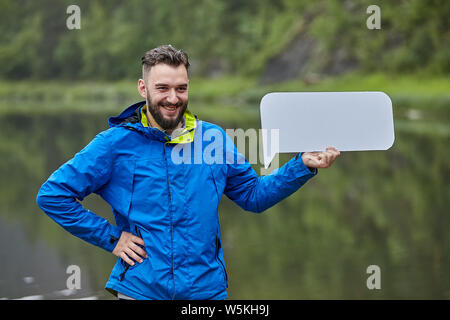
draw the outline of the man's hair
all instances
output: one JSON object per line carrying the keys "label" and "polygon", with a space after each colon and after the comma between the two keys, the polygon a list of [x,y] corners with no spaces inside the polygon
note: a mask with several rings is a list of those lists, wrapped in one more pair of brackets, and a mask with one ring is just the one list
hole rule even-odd
{"label": "man's hair", "polygon": [[144,80],[146,80],[148,73],[153,66],[159,63],[164,63],[173,66],[178,66],[183,64],[188,72],[189,63],[187,54],[181,50],[176,49],[170,45],[162,45],[158,47],[152,49],[146,52],[145,55],[141,58],[143,69],[143,76]]}

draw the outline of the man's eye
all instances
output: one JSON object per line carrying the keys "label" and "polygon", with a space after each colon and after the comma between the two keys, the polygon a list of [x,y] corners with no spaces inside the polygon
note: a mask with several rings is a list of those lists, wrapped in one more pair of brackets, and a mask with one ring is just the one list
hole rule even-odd
{"label": "man's eye", "polygon": [[187,90],[188,89],[184,87],[180,87],[179,89],[178,87],[178,91],[183,92]]}

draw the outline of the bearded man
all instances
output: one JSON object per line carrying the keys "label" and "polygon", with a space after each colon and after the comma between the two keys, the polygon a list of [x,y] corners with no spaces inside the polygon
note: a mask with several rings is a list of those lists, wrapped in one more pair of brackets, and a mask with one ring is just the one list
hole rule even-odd
{"label": "bearded man", "polygon": [[[239,153],[223,129],[214,124],[197,119],[187,108],[189,84],[188,71],[189,63],[187,54],[167,44],[148,51],[142,59],[142,79],[138,79],[138,92],[146,100],[129,106],[118,116],[109,118],[109,129],[100,133],[82,150],[53,173],[42,186],[36,199],[41,209],[71,234],[113,253],[118,259],[105,288],[122,299],[226,299],[228,282],[222,246],[218,212],[217,208],[223,194],[247,211],[261,212],[274,205],[297,190],[317,173],[317,168],[329,168],[340,152],[330,147],[324,152],[304,153],[295,157],[270,175],[258,176],[243,155]],[[111,206],[115,220],[115,225],[83,207],[79,202],[92,193],[98,194]],[[223,148],[215,154],[215,161],[201,161],[209,142],[201,134],[214,129],[216,139],[222,139]],[[173,160],[173,151],[184,152],[189,146],[191,151],[182,163]]]}

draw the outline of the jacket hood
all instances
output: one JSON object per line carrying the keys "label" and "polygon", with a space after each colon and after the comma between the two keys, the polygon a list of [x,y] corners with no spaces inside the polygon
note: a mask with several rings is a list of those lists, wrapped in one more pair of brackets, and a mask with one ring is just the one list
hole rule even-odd
{"label": "jacket hood", "polygon": [[144,113],[141,112],[141,108],[146,105],[146,101],[141,101],[130,106],[123,111],[117,116],[108,118],[109,127],[125,126],[130,129],[140,132],[147,136],[151,136],[161,141],[171,143],[189,143],[193,141],[195,134],[195,129],[197,125],[198,118],[187,109],[184,113],[184,117],[185,127],[179,132],[175,138],[173,138],[157,128],[145,128],[149,127],[147,118]]}
{"label": "jacket hood", "polygon": [[[124,110],[117,116],[108,118],[108,123],[109,127],[113,127],[118,126],[122,124],[128,120],[129,118],[133,118],[135,116],[139,117],[139,113],[138,112],[140,108],[146,104],[146,101],[143,101],[136,103],[128,107]],[[139,121],[139,119],[136,120],[138,121],[132,121],[135,119],[130,119],[131,120],[130,122],[134,123]]]}

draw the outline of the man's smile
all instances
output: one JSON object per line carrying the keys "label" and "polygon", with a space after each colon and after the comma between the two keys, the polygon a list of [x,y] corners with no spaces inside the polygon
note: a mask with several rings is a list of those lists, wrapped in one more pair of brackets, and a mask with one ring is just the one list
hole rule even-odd
{"label": "man's smile", "polygon": [[159,111],[162,115],[164,117],[172,118],[177,116],[179,114],[180,110],[183,105],[184,104],[180,101],[174,104],[166,102],[159,103]]}
{"label": "man's smile", "polygon": [[164,110],[164,114],[168,116],[173,116],[177,114],[178,112],[179,107],[172,105],[163,106],[165,105],[161,106]]}

